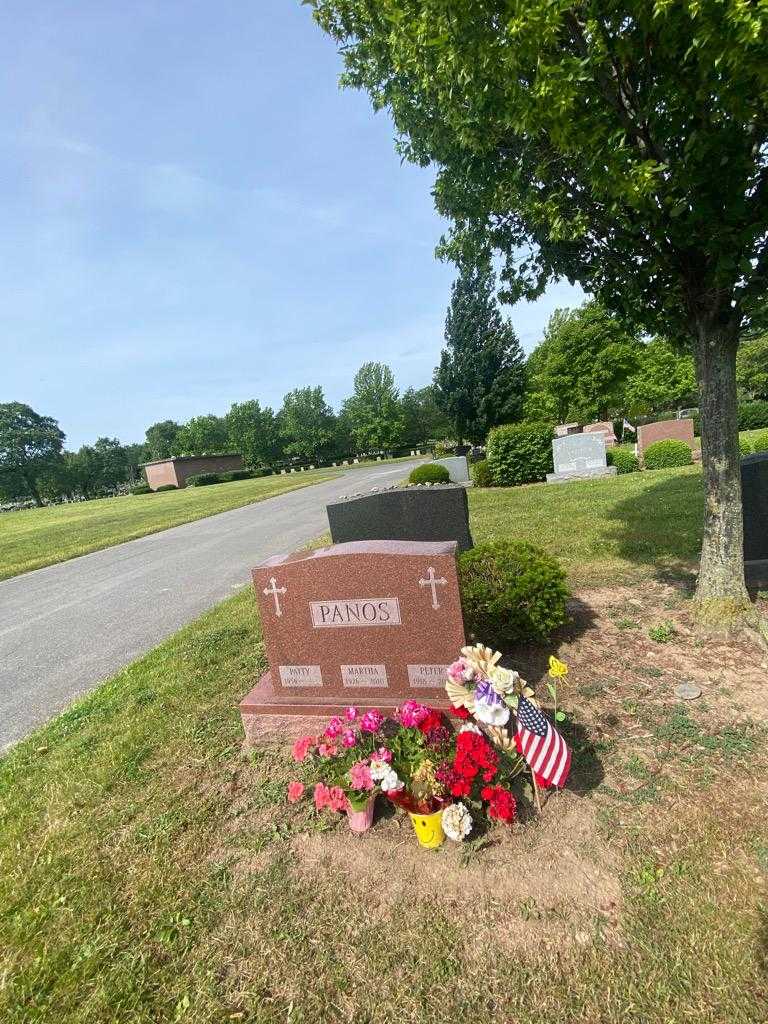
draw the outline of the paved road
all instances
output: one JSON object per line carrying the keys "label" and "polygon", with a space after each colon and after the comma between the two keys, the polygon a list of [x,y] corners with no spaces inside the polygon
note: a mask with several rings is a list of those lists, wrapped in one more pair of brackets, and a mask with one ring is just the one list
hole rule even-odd
{"label": "paved road", "polygon": [[75,699],[224,598],[249,582],[249,568],[270,555],[299,548],[328,528],[325,506],[330,499],[402,480],[416,463],[403,463],[375,468],[350,470],[343,477],[301,489],[0,582],[0,752],[68,706]]}

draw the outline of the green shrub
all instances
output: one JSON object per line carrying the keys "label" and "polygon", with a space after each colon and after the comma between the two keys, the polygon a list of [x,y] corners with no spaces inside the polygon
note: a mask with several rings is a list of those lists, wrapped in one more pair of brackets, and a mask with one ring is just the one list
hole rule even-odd
{"label": "green shrub", "polygon": [[177,485],[171,484],[166,484],[160,486],[155,489],[155,493],[158,493],[168,491],[173,491],[178,490]]}
{"label": "green shrub", "polygon": [[443,440],[438,440],[433,444],[432,449],[434,458],[441,458],[453,456],[457,444],[454,442]]}
{"label": "green shrub", "polygon": [[223,474],[212,472],[207,472],[196,474],[189,476],[186,480],[187,486],[205,486],[215,484],[222,482]]}
{"label": "green shrub", "polygon": [[239,470],[228,471],[217,474],[219,478],[219,482],[230,482],[238,480],[249,479],[256,475],[253,470],[241,469]]}
{"label": "green shrub", "polygon": [[410,472],[409,481],[412,484],[437,483],[448,483],[450,480],[450,476],[446,467],[433,463],[428,463],[416,467]]}
{"label": "green shrub", "polygon": [[553,631],[566,622],[566,602],[569,595],[565,580],[565,573],[556,559],[540,549],[526,542],[502,541],[479,545],[458,557],[462,608],[468,634],[477,641],[501,649],[511,643],[547,640]]}
{"label": "green shrub", "polygon": [[498,486],[510,486],[545,480],[547,473],[553,470],[552,444],[553,428],[551,424],[543,422],[524,422],[496,427],[490,432],[487,445],[487,460],[493,483]]}
{"label": "green shrub", "polygon": [[482,459],[472,465],[471,472],[473,482],[476,487],[489,487],[493,486],[493,481],[487,459]]}
{"label": "green shrub", "polygon": [[[738,442],[741,458],[754,452],[753,444],[749,439],[745,438],[739,437]],[[765,439],[766,449],[760,449],[763,450],[768,450],[768,432],[763,432],[763,434],[757,436]]]}
{"label": "green shrub", "polygon": [[632,448],[628,446],[618,446],[606,449],[606,461],[609,466],[615,466],[619,475],[639,471],[640,467],[639,461]]}
{"label": "green shrub", "polygon": [[132,487],[130,491],[131,495],[140,495],[145,494],[152,493],[152,488],[148,484],[144,483],[140,483]]}
{"label": "green shrub", "polygon": [[669,468],[690,465],[692,461],[691,449],[684,441],[673,439],[666,439],[651,444],[645,451],[643,456],[644,468],[649,469],[656,469]]}
{"label": "green shrub", "polygon": [[739,430],[747,430],[768,428],[768,401],[754,401],[748,402],[740,403],[738,407],[738,426]]}
{"label": "green shrub", "polygon": [[757,453],[768,451],[768,431],[763,431],[751,438],[751,451]]}

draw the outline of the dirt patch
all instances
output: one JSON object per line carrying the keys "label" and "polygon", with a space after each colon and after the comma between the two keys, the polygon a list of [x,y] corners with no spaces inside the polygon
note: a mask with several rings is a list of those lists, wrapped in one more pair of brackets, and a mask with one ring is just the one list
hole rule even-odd
{"label": "dirt patch", "polygon": [[486,836],[487,844],[473,853],[466,845],[447,842],[436,852],[419,849],[410,822],[402,812],[377,821],[373,829],[362,837],[351,835],[342,822],[331,834],[295,837],[292,844],[296,872],[304,879],[323,879],[356,891],[375,907],[376,916],[397,916],[416,899],[441,906],[467,923],[468,939],[505,948],[544,947],[587,941],[599,929],[604,936],[616,933],[621,898],[616,859],[598,835],[593,806],[567,791],[549,802],[540,819],[508,829],[496,828]]}

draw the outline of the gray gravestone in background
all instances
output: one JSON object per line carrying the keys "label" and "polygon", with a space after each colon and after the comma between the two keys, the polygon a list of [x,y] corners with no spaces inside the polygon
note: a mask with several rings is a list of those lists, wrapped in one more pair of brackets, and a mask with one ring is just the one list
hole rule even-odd
{"label": "gray gravestone in background", "polygon": [[466,484],[470,479],[467,458],[463,456],[450,457],[434,460],[434,464],[440,465],[444,467],[448,470],[451,483]]}
{"label": "gray gravestone in background", "polygon": [[362,540],[457,541],[460,550],[469,550],[473,545],[469,527],[467,494],[464,486],[453,484],[388,489],[342,499],[327,505],[327,512],[333,544]]}
{"label": "gray gravestone in background", "polygon": [[741,462],[741,474],[744,532],[744,555],[748,582],[763,583],[768,575],[768,452],[746,456]]}
{"label": "gray gravestone in background", "polygon": [[554,473],[547,474],[547,482],[566,482],[571,480],[586,479],[617,474],[616,467],[608,467],[606,461],[605,440],[601,433],[582,433],[554,439],[552,443],[554,464]]}

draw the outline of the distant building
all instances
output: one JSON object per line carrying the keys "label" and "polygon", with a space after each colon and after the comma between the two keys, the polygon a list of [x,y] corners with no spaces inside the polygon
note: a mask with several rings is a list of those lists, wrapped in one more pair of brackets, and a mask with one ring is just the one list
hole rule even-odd
{"label": "distant building", "polygon": [[179,488],[185,488],[188,477],[202,473],[215,473],[235,471],[245,468],[241,454],[219,454],[200,456],[176,457],[149,462],[142,465],[146,475],[148,485],[154,490],[169,484]]}

